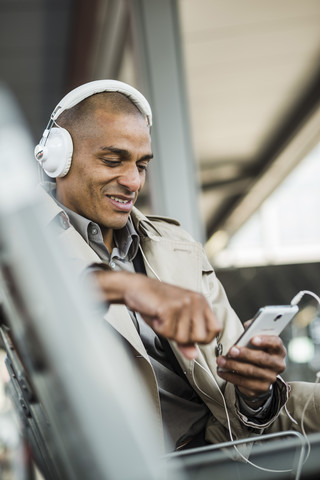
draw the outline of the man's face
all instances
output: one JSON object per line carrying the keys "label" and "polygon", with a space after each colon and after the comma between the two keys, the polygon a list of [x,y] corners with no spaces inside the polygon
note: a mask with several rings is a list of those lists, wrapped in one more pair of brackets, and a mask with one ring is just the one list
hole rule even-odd
{"label": "man's face", "polygon": [[72,132],[74,151],[70,170],[66,177],[57,180],[57,199],[66,206],[75,212],[97,223],[101,228],[105,240],[112,238],[113,230],[122,228],[127,223],[128,217],[145,182],[146,168],[152,157],[149,129],[144,118],[138,115],[108,112],[99,108],[95,113],[92,123],[85,132]]}

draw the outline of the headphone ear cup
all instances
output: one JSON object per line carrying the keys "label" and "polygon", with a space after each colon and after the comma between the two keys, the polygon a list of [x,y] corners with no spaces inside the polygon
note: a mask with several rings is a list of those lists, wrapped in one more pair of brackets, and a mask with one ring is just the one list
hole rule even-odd
{"label": "headphone ear cup", "polygon": [[54,127],[51,130],[46,142],[41,161],[42,167],[47,175],[52,178],[61,177],[65,176],[69,171],[71,164],[73,149],[73,144],[71,136],[67,130],[63,128]]}

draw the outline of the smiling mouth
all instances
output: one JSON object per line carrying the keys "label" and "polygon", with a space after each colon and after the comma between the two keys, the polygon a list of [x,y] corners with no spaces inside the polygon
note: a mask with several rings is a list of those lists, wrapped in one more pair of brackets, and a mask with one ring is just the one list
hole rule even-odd
{"label": "smiling mouth", "polygon": [[123,204],[127,204],[132,202],[132,200],[124,200],[114,196],[112,196],[108,197],[115,201]]}
{"label": "smiling mouth", "polygon": [[125,211],[130,211],[133,205],[133,199],[126,199],[122,198],[112,195],[107,195],[111,202],[117,209]]}

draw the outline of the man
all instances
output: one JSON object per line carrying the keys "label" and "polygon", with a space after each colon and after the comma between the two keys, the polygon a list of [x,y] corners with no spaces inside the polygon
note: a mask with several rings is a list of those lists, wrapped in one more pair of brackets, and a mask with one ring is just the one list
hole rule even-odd
{"label": "man", "polygon": [[[71,246],[70,255],[83,274],[93,276],[98,285],[100,298],[109,304],[106,318],[131,346],[133,361],[146,380],[152,400],[168,435],[166,450],[188,448],[214,442],[246,437],[263,431],[274,424],[288,396],[287,386],[278,376],[285,368],[285,350],[279,337],[261,336],[253,338],[255,349],[232,347],[242,330],[241,323],[232,309],[200,245],[181,229],[175,220],[145,216],[133,206],[144,185],[148,166],[153,157],[150,138],[151,110],[145,98],[133,88],[120,82],[106,80],[90,83],[80,87],[64,98],[56,108],[40,143],[36,148],[36,157],[48,175],[56,178],[56,182],[43,183],[42,199],[48,206],[49,222],[56,225],[60,234]],[[281,420],[281,428],[287,428],[287,420]]]}

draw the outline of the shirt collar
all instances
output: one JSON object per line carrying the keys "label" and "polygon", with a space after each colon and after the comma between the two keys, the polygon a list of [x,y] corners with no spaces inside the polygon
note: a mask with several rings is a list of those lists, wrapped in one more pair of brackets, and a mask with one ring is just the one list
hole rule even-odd
{"label": "shirt collar", "polygon": [[[138,250],[140,240],[131,218],[130,216],[126,225],[121,229],[114,231],[114,239],[116,247],[119,252],[119,256],[124,259],[126,258],[131,262],[136,255]],[[88,235],[89,229],[93,224],[101,232],[99,225],[69,209],[69,208],[60,203],[55,197],[56,189],[55,184],[50,184],[49,191],[50,195],[54,198],[55,202],[67,213],[70,222],[87,243],[89,243],[89,239]]]}
{"label": "shirt collar", "polygon": [[114,231],[114,237],[115,243],[124,258],[127,257],[129,261],[133,260],[137,253],[139,245],[140,240],[138,235],[134,227],[131,217],[129,217],[126,225],[122,229]]}

